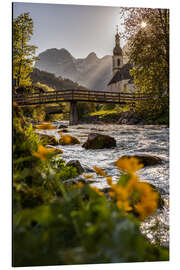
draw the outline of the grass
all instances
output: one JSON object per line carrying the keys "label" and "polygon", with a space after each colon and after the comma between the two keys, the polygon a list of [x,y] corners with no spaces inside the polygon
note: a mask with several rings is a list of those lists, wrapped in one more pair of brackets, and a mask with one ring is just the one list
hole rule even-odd
{"label": "grass", "polygon": [[89,115],[92,116],[99,115],[99,116],[103,115],[107,115],[111,114],[118,113],[117,110],[113,110],[115,109],[111,110],[103,110],[95,112],[90,113]]}
{"label": "grass", "polygon": [[129,106],[128,105],[121,107],[119,105],[115,105],[114,108],[110,109],[112,108],[108,108],[108,104],[106,104],[98,111],[97,111],[89,113],[90,116],[94,116],[96,115],[103,116],[113,114],[118,114],[122,112],[128,111],[129,110]]}

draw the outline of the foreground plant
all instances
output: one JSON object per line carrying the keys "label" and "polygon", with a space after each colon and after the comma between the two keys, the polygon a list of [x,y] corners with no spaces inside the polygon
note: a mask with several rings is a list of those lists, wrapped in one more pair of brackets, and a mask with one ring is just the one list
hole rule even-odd
{"label": "foreground plant", "polygon": [[55,129],[54,125],[53,127],[51,123],[47,122],[42,122],[44,123],[34,126],[38,129],[47,130]]}
{"label": "foreground plant", "polygon": [[124,172],[119,178],[118,182],[115,184],[113,184],[112,177],[107,175],[105,171],[95,166],[94,169],[96,173],[102,176],[106,176],[107,183],[110,185],[111,189],[109,193],[110,197],[115,201],[118,208],[122,209],[127,212],[132,212],[138,215],[141,220],[143,220],[149,216],[153,215],[157,209],[159,196],[157,192],[153,190],[153,189],[148,183],[140,182],[139,178],[136,174],[136,171],[144,167],[139,162],[137,159],[133,157],[129,158],[120,158],[114,163],[120,170]]}
{"label": "foreground plant", "polygon": [[32,209],[25,209],[17,214],[14,218],[14,266],[21,266],[71,264],[112,263],[126,262],[157,261],[168,260],[168,250],[151,244],[141,233],[139,229],[139,221],[131,214],[126,214],[123,209],[119,209],[113,201],[109,201],[103,193],[96,188],[95,189],[86,184],[80,183],[69,188],[64,187],[66,193],[61,197],[54,201]]}
{"label": "foreground plant", "polygon": [[[155,261],[159,261],[168,260],[168,249],[153,245],[140,233],[140,220],[135,217],[133,210],[137,209],[137,213],[143,218],[144,213],[147,214],[144,210],[145,198],[151,194],[151,190],[138,186],[139,182],[135,174],[135,170],[131,168],[131,174],[127,173],[119,179],[119,183],[113,184],[112,177],[108,176],[102,169],[96,167],[96,172],[105,177],[111,187],[112,199],[107,198],[102,191],[95,187],[80,182],[76,185],[68,185],[64,184],[64,180],[77,177],[75,168],[65,167],[63,159],[57,159],[54,150],[42,147],[40,137],[33,132],[32,126],[29,128],[22,123],[21,117],[18,113],[18,117],[14,114],[14,143],[13,148],[14,152],[13,157],[13,202],[13,266],[45,266],[49,265],[99,263]],[[134,186],[138,190],[138,194],[134,193],[135,191]]]}
{"label": "foreground plant", "polygon": [[41,145],[38,145],[38,151],[33,153],[33,156],[35,156],[39,158],[43,161],[45,161],[47,159],[48,155],[50,155],[55,152],[55,149],[49,149]]}

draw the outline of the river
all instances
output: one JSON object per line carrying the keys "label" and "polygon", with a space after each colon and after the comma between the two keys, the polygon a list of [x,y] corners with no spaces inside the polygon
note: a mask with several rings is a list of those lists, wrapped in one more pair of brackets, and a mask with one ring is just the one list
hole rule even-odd
{"label": "river", "polygon": [[[110,124],[106,125],[94,124],[82,124],[84,125],[68,126],[69,135],[70,134],[76,137],[81,141],[81,145],[73,145],[59,146],[64,152],[61,157],[66,161],[73,160],[79,160],[81,164],[87,171],[91,171],[94,165],[100,167],[113,177],[113,181],[116,182],[120,171],[114,166],[114,162],[123,155],[146,154],[159,157],[162,161],[162,164],[141,169],[138,173],[142,181],[146,181],[153,184],[160,192],[165,204],[163,208],[158,210],[154,216],[142,223],[141,228],[142,232],[153,242],[158,241],[161,245],[168,246],[169,244],[169,129],[165,126],[143,125],[145,126],[129,125],[120,125]],[[87,150],[82,147],[82,143],[85,142],[89,133],[98,133],[110,135],[116,139],[117,147],[111,149],[91,150]],[[101,189],[109,186],[106,182],[105,178],[99,177],[94,174],[95,178],[91,184],[94,185]],[[42,132],[59,137],[56,131],[52,130]],[[153,228],[155,225],[159,225],[154,232]]]}

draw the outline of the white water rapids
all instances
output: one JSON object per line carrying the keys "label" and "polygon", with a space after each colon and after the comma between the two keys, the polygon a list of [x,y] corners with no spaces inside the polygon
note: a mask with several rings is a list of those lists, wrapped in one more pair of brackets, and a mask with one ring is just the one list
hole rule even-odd
{"label": "white water rapids", "polygon": [[[120,171],[114,166],[114,162],[120,157],[124,155],[134,155],[142,154],[155,156],[161,158],[163,163],[161,165],[145,167],[138,172],[141,180],[146,181],[157,187],[160,192],[165,203],[164,207],[158,210],[154,216],[142,223],[141,229],[152,242],[158,242],[163,245],[168,246],[169,242],[169,129],[165,126],[159,126],[147,125],[143,126],[127,125],[120,125],[110,124],[106,125],[94,124],[82,124],[84,125],[68,126],[68,134],[77,137],[81,143],[80,145],[57,146],[65,152],[61,156],[65,161],[74,160],[79,160],[81,164],[87,171],[91,171],[94,165],[100,167],[113,177],[113,181],[116,182]],[[91,150],[87,150],[82,147],[82,145],[86,140],[89,133],[97,133],[106,134],[114,137],[117,143],[117,147],[111,149]],[[106,182],[105,178],[97,176],[94,172],[94,178],[92,184],[101,189],[109,186]],[[48,130],[38,132],[58,136],[57,130]],[[158,225],[155,230],[151,227]]]}

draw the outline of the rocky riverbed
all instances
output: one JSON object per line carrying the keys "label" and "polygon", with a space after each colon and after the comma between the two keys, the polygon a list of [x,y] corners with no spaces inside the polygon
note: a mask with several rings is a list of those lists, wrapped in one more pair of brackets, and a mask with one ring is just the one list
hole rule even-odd
{"label": "rocky riverbed", "polygon": [[[138,172],[141,180],[152,184],[159,190],[164,201],[164,205],[163,208],[159,209],[155,215],[142,223],[141,229],[152,242],[157,241],[163,245],[168,246],[169,242],[169,130],[166,126],[140,125],[142,126],[130,125],[115,125],[83,124],[85,125],[68,126],[68,134],[75,136],[80,140],[80,144],[74,145],[61,145],[57,147],[61,148],[64,152],[61,157],[66,161],[75,160],[79,160],[85,171],[93,173],[92,169],[94,165],[100,167],[113,177],[113,181],[116,182],[120,171],[114,166],[114,162],[120,157],[124,155],[146,155],[155,156],[161,159],[162,163],[158,165],[145,167]],[[109,149],[88,150],[83,148],[82,145],[87,139],[89,133],[97,133],[109,135],[115,138],[117,146]],[[92,184],[101,189],[108,187],[108,185],[105,179],[94,174],[94,178]],[[57,130],[48,130],[44,131],[38,131],[38,132],[50,135],[55,135],[58,139],[60,136]],[[56,122],[53,125],[57,126],[60,124]],[[68,123],[60,123],[64,125]]]}

